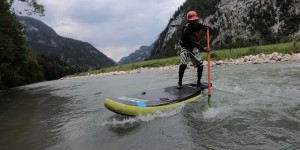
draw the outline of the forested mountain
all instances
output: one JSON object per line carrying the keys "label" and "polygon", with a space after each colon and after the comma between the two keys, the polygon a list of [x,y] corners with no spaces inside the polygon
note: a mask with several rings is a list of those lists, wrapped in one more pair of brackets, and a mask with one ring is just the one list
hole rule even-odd
{"label": "forested mountain", "polygon": [[121,58],[121,59],[118,63],[119,65],[132,63],[137,62],[143,61],[149,57],[152,49],[153,49],[153,44],[149,46],[142,46],[137,50],[129,55],[129,56]]}
{"label": "forested mountain", "polygon": [[[0,90],[9,88],[33,83],[48,80],[58,79],[64,76],[80,72],[85,71],[90,68],[87,66],[77,66],[71,65],[59,57],[55,57],[48,55],[42,54],[38,54],[34,53],[28,44],[25,37],[26,37],[23,26],[17,20],[14,12],[10,11],[11,6],[13,1],[0,1],[0,68]],[[38,4],[36,1],[26,1],[21,1],[24,2],[28,5],[33,7],[31,11],[29,8],[29,13],[36,13],[43,14],[43,6]],[[47,31],[53,35],[55,35],[50,28],[43,28]],[[40,28],[32,28],[34,31]]]}
{"label": "forested mountain", "polygon": [[[299,39],[300,33],[300,0],[242,0],[188,0],[182,5],[178,9],[170,19],[168,24],[164,30],[160,34],[158,38],[154,43],[154,47],[151,53],[151,59],[163,58],[177,55],[179,48],[178,43],[182,27],[186,24],[186,15],[188,11],[193,10],[197,12],[200,18],[200,22],[204,24],[212,23],[214,30],[211,41],[213,49],[231,48],[248,46],[252,45],[267,44],[290,41],[292,40]],[[205,39],[204,32],[202,38]]]}
{"label": "forested mountain", "polygon": [[22,24],[25,28],[26,35],[26,39],[28,43],[34,52],[47,55],[54,56],[66,61],[68,64],[80,66],[89,66],[99,68],[103,68],[112,66],[116,65],[116,63],[94,47],[89,43],[63,37],[58,35],[53,29],[42,22],[34,18],[21,16],[17,16],[17,18]]}

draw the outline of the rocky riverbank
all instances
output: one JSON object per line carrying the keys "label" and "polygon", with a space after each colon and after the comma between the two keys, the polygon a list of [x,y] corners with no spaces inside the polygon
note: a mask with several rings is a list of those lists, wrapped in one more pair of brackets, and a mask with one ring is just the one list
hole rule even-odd
{"label": "rocky riverbank", "polygon": [[[265,54],[251,55],[236,59],[229,59],[217,61],[211,61],[211,67],[222,66],[236,65],[253,64],[271,63],[276,62],[295,61],[300,61],[300,53],[290,55],[288,54],[283,54],[275,52],[271,54]],[[178,65],[173,65],[171,66],[167,66],[155,68],[140,68],[128,71],[117,71],[105,73],[95,74],[90,74],[85,76],[67,77],[61,78],[63,79],[76,78],[97,77],[102,76],[123,75],[135,73],[150,72],[155,71],[174,70],[178,70]],[[207,66],[207,61],[204,61],[204,66]]]}

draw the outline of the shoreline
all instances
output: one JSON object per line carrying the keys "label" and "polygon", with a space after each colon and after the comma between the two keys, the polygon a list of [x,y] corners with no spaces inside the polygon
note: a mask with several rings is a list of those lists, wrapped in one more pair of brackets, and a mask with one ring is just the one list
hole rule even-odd
{"label": "shoreline", "polygon": [[[255,64],[272,63],[277,62],[296,61],[300,61],[300,53],[292,54],[285,54],[274,52],[270,54],[263,54],[263,53],[256,55],[250,55],[235,59],[230,59],[215,61],[211,61],[211,67],[222,66],[240,65],[251,64]],[[117,71],[104,73],[94,74],[90,74],[83,76],[68,77],[64,77],[58,80],[60,80],[82,78],[97,77],[108,76],[112,76],[116,75],[116,76],[136,73],[140,73],[157,71],[174,70],[178,70],[179,65],[170,65],[172,66],[168,66],[153,68],[155,67],[147,68],[140,68],[132,70],[126,71]],[[203,61],[204,68],[205,67],[207,66],[207,61]],[[190,64],[189,62],[188,66],[192,66],[191,62]]]}

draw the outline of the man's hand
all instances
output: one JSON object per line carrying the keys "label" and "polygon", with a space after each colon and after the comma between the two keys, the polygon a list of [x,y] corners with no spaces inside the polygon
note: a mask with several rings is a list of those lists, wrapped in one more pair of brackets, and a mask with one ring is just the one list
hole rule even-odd
{"label": "man's hand", "polygon": [[212,24],[208,23],[205,27],[211,30],[212,30]]}
{"label": "man's hand", "polygon": [[203,50],[206,52],[210,52],[212,50],[210,48],[206,47],[205,46]]}

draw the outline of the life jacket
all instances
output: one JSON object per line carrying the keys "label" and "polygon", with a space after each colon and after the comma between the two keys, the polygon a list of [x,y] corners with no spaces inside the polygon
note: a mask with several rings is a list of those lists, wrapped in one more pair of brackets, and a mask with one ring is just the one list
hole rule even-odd
{"label": "life jacket", "polygon": [[199,42],[200,42],[201,36],[200,29],[199,31],[193,32],[193,35],[196,41]]}
{"label": "life jacket", "polygon": [[[200,30],[199,30],[195,32],[193,32],[193,36],[196,42],[200,42],[201,36]],[[183,28],[181,32],[181,37],[179,41],[179,44],[182,46],[184,46],[184,43],[182,39],[183,39],[184,30],[189,26],[189,23],[187,23]]]}

